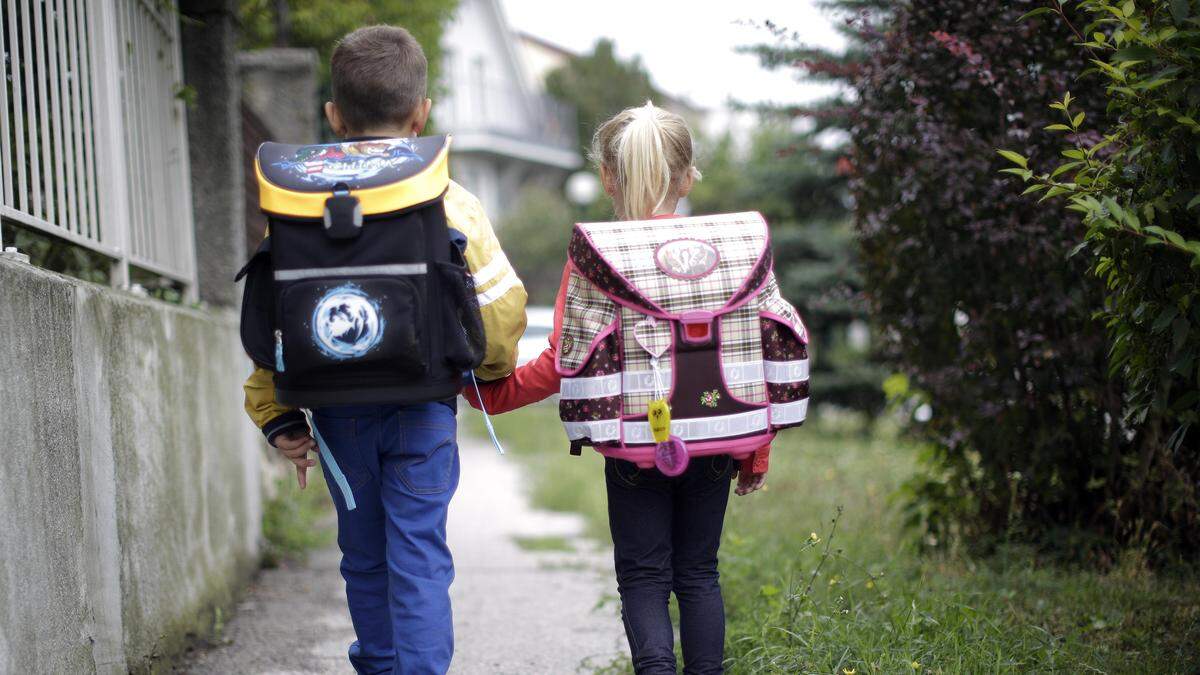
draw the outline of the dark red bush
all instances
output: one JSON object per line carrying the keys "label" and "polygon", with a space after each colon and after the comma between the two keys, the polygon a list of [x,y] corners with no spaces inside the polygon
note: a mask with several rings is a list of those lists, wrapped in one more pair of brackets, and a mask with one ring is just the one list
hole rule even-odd
{"label": "dark red bush", "polygon": [[1083,232],[1076,218],[1021,197],[998,171],[1008,165],[994,150],[1009,147],[1035,158],[1056,157],[1060,143],[1039,130],[1054,122],[1046,105],[1078,86],[1079,109],[1103,117],[1101,93],[1075,81],[1086,66],[1065,27],[1055,22],[1017,22],[1035,3],[1026,1],[922,0],[903,3],[888,14],[867,19],[866,60],[852,84],[858,99],[851,121],[857,225],[868,296],[893,366],[908,375],[913,393],[932,406],[932,418],[913,427],[934,449],[930,472],[912,484],[911,516],[939,537],[952,527],[969,535],[1031,534],[1050,542],[1066,530],[1105,542],[1138,536],[1113,508],[1128,486],[1122,462],[1131,446],[1121,422],[1122,391],[1109,377],[1105,329],[1092,315],[1103,303],[1103,290],[1085,262],[1068,257]]}

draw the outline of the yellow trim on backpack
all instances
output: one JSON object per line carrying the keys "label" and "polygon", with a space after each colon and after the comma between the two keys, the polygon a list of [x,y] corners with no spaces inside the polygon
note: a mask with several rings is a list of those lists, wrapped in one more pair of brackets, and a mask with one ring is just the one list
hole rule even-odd
{"label": "yellow trim on backpack", "polygon": [[[363,215],[387,213],[432,200],[440,196],[449,187],[448,155],[450,140],[447,136],[447,140],[430,164],[409,178],[390,184],[378,187],[351,191],[351,195],[359,199]],[[303,192],[288,190],[273,183],[266,178],[256,156],[255,170],[260,190],[260,207],[263,211],[283,216],[320,218],[324,214],[325,202],[331,195],[327,192]]]}

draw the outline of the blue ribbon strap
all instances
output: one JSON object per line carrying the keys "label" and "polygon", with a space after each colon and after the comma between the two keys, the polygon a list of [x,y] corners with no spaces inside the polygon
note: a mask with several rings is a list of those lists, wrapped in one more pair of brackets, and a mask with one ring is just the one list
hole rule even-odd
{"label": "blue ribbon strap", "polygon": [[316,425],[314,417],[311,412],[306,410],[305,414],[308,420],[319,449],[322,461],[334,479],[343,496],[347,509],[351,511],[356,509],[356,502],[352,491],[345,476],[336,461]]}
{"label": "blue ribbon strap", "polygon": [[469,374],[480,404],[480,408],[483,414],[485,426],[491,440],[500,455],[505,454],[502,446],[497,436],[479,388],[477,380],[473,372]]}

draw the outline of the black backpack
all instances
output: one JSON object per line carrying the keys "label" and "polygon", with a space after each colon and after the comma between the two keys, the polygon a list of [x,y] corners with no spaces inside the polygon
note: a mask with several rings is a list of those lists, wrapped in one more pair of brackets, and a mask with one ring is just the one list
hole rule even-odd
{"label": "black backpack", "polygon": [[307,408],[336,405],[426,402],[453,398],[460,390],[462,373],[480,366],[485,346],[481,316],[460,240],[453,243],[442,202],[449,185],[447,162],[449,136],[402,138],[302,146],[266,143],[259,148],[255,167],[260,188],[260,205],[269,220],[269,235],[236,277],[246,279],[240,332],[246,352],[257,365],[273,371],[277,400],[284,405]]}

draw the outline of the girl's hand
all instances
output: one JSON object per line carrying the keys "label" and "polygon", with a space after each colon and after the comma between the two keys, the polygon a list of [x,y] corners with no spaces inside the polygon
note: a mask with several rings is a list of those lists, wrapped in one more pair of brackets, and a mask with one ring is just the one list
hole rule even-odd
{"label": "girl's hand", "polygon": [[739,469],[738,476],[738,481],[735,493],[740,496],[745,496],[757,491],[765,486],[766,473],[753,473]]}

